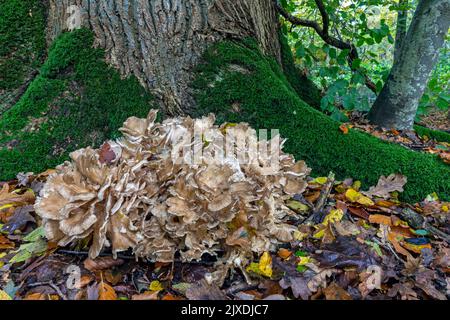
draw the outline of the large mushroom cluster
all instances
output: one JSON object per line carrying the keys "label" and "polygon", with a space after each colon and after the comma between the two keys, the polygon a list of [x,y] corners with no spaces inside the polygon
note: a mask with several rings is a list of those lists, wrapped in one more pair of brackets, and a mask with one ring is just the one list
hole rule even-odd
{"label": "large mushroom cluster", "polygon": [[[218,255],[241,261],[252,254],[271,250],[279,243],[292,241],[296,228],[286,222],[296,214],[285,205],[286,200],[305,191],[307,185],[306,178],[311,171],[303,161],[295,162],[293,156],[281,152],[251,159],[251,154],[242,146],[249,146],[252,135],[247,135],[251,128],[246,123],[214,125],[215,119],[213,115],[199,119],[184,117],[172,118],[159,123],[155,122],[158,111],[152,110],[146,119],[129,118],[121,129],[123,136],[115,141],[108,141],[99,149],[86,148],[70,153],[71,161],[58,166],[56,172],[50,176],[36,202],[35,208],[43,223],[48,239],[64,246],[82,239],[90,239],[90,258],[96,258],[104,247],[111,247],[113,254],[132,248],[137,257],[144,257],[154,261],[171,262],[178,252],[182,261],[200,260],[203,254]],[[225,138],[236,142],[237,153],[215,158],[221,149]],[[190,160],[182,151],[186,148],[202,151],[200,159]],[[276,160],[279,165],[278,170],[266,171],[269,161]],[[261,140],[255,142],[260,147],[266,147],[271,141]],[[200,131],[209,133],[196,140],[196,132]]]}

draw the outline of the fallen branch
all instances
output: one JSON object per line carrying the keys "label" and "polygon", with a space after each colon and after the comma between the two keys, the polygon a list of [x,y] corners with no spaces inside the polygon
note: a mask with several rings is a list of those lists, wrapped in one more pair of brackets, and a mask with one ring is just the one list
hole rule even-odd
{"label": "fallen branch", "polygon": [[321,191],[320,195],[315,205],[312,214],[304,221],[307,223],[312,222],[316,223],[320,223],[323,219],[323,209],[325,206],[330,195],[333,186],[335,181],[335,174],[331,171],[328,176],[327,181],[323,187]]}

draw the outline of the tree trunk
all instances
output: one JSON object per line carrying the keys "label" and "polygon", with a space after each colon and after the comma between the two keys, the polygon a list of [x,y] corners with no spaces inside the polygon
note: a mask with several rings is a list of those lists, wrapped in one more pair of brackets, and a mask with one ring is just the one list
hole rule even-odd
{"label": "tree trunk", "polygon": [[191,72],[209,44],[228,38],[240,39],[248,36],[256,38],[264,52],[273,56],[279,61],[281,56],[276,11],[272,0],[113,0],[49,0],[49,13],[47,37],[49,43],[67,28],[74,11],[69,10],[73,4],[81,9],[81,25],[92,29],[96,37],[95,45],[106,50],[106,60],[125,76],[132,74],[136,76],[142,84],[154,94],[167,114],[179,114],[194,107],[194,102],[188,87],[191,80]]}
{"label": "tree trunk", "polygon": [[[401,50],[401,48],[407,33],[407,29],[408,11],[407,9],[400,9],[398,12],[397,20],[396,35],[395,40],[394,55],[394,59],[393,60],[395,65],[397,63]],[[409,0],[399,0],[398,2],[399,6],[400,6],[404,7],[408,5]]]}
{"label": "tree trunk", "polygon": [[386,83],[368,115],[371,122],[386,128],[411,129],[413,125],[419,102],[424,92],[430,75],[438,60],[439,51],[443,44],[450,24],[450,0],[420,0],[409,29],[399,54],[398,59],[392,68]]}

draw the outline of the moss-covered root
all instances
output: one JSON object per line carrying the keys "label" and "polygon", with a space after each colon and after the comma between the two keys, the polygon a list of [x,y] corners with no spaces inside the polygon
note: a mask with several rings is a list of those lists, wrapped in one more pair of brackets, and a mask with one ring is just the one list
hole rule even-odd
{"label": "moss-covered root", "polygon": [[306,75],[302,74],[298,68],[295,64],[291,50],[285,35],[280,34],[280,38],[282,58],[282,66],[284,74],[287,80],[291,86],[295,91],[301,99],[309,105],[317,109],[320,109],[321,97],[322,99],[321,91]]}
{"label": "moss-covered root", "polygon": [[30,171],[39,172],[63,162],[71,151],[90,145],[97,146],[105,140],[118,134],[117,130],[129,116],[145,117],[151,107],[152,99],[135,78],[122,79],[118,73],[103,61],[104,54],[101,50],[92,48],[93,36],[89,30],[78,30],[60,36],[50,48],[48,58],[41,68],[39,76],[33,81],[19,101],[0,118],[0,179],[10,179],[20,171]]}
{"label": "moss-covered root", "polygon": [[411,151],[401,146],[385,142],[364,133],[352,130],[345,136],[339,129],[339,124],[306,104],[299,98],[290,85],[277,64],[271,59],[263,56],[252,41],[241,43],[223,42],[211,48],[205,56],[205,61],[198,69],[198,74],[193,84],[199,106],[197,115],[213,112],[217,114],[217,121],[221,122],[225,121],[234,122],[246,121],[256,128],[279,129],[282,136],[288,139],[286,146],[287,151],[294,154],[296,158],[306,160],[316,175],[326,175],[330,171],[334,171],[339,178],[352,177],[360,180],[367,186],[376,184],[380,176],[400,172],[408,177],[408,183],[402,196],[405,201],[419,201],[432,192],[437,192],[442,199],[450,200],[450,167],[433,155]]}
{"label": "moss-covered root", "polygon": [[45,34],[45,18],[44,7],[41,0],[0,0],[0,114],[12,105],[22,91],[21,86],[32,78],[44,58],[46,49]]}
{"label": "moss-covered root", "polygon": [[416,125],[415,124],[414,129],[419,136],[426,136],[430,138],[434,139],[439,142],[446,142],[450,143],[450,134],[443,131],[435,130],[430,129],[422,126]]}

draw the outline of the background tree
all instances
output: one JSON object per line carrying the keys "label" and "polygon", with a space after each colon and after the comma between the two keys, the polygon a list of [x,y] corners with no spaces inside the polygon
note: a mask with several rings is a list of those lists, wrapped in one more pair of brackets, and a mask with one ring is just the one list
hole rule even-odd
{"label": "background tree", "polygon": [[394,55],[394,65],[400,56],[401,48],[407,33],[408,21],[408,10],[409,0],[399,0],[397,5],[399,5],[397,18],[395,42]]}
{"label": "background tree", "polygon": [[369,115],[370,120],[374,123],[387,128],[406,129],[412,129],[419,102],[424,92],[431,73],[439,58],[439,52],[444,43],[450,23],[450,0],[432,0],[428,1],[420,1],[414,15],[403,45],[401,47],[399,55],[393,66],[388,79],[380,94],[374,104]]}

